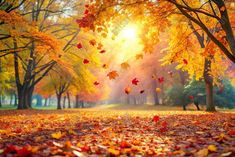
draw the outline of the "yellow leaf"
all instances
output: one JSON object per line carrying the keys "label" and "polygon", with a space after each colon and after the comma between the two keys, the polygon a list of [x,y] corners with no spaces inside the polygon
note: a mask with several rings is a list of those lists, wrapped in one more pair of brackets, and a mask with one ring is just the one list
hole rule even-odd
{"label": "yellow leaf", "polygon": [[51,134],[52,138],[59,139],[63,136],[60,130],[59,132],[53,133]]}
{"label": "yellow leaf", "polygon": [[109,148],[108,151],[110,154],[117,156],[121,153],[120,152],[119,150],[114,150],[116,149]]}
{"label": "yellow leaf", "polygon": [[208,155],[208,149],[204,148],[206,149],[203,149],[197,152],[198,157],[204,157]]}
{"label": "yellow leaf", "polygon": [[217,147],[214,145],[209,145],[208,148],[208,150],[212,152],[216,152],[217,151]]}
{"label": "yellow leaf", "polygon": [[126,62],[123,62],[121,65],[121,68],[127,70],[129,67],[130,69],[130,65]]}
{"label": "yellow leaf", "polygon": [[141,59],[143,59],[143,54],[137,54],[136,56],[136,60]]}
{"label": "yellow leaf", "polygon": [[161,89],[160,88],[156,88],[156,92],[159,93],[161,92]]}

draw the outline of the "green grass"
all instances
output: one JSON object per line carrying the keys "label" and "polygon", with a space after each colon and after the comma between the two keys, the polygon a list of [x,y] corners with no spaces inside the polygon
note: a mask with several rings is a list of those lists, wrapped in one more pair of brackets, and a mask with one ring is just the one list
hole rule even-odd
{"label": "green grass", "polygon": [[[55,110],[56,108],[56,106],[52,106],[42,107],[38,107],[34,106],[31,108],[39,110]],[[0,110],[13,110],[18,108],[16,106],[8,105],[2,105],[2,107],[0,107]]]}

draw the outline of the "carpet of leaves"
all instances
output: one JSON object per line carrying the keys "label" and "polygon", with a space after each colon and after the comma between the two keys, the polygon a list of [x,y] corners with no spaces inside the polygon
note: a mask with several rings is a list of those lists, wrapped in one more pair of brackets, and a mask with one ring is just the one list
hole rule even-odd
{"label": "carpet of leaves", "polygon": [[219,156],[235,156],[235,113],[224,113],[226,112],[211,113],[192,111],[129,111],[107,110],[98,110],[86,109],[84,110],[72,110],[56,111],[48,110],[4,111],[0,111],[0,156],[18,156],[22,157],[29,156],[65,156],[69,157],[78,156],[197,156],[201,157],[206,156],[212,157]]}

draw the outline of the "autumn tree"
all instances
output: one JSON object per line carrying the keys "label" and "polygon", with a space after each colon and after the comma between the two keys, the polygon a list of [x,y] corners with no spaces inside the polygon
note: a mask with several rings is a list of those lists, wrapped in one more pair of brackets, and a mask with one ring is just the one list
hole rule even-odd
{"label": "autumn tree", "polygon": [[[65,1],[62,6],[58,1],[43,1],[31,2],[33,1],[25,1],[22,7],[25,9],[18,10],[17,15],[22,15],[21,18],[22,22],[16,23],[14,19],[5,17],[2,18],[8,23],[9,27],[4,27],[8,32],[12,34],[10,39],[6,39],[3,44],[10,49],[14,49],[9,53],[13,53],[14,57],[15,69],[15,78],[17,86],[19,101],[18,109],[29,108],[31,107],[32,92],[33,93],[35,85],[41,81],[56,64],[61,64],[60,59],[66,49],[71,47],[70,41],[77,37],[78,29],[74,27],[70,23],[74,21],[73,17],[69,17],[68,15],[75,16],[77,15],[69,8],[72,7],[79,7],[79,3],[75,3],[74,1]],[[23,30],[18,25],[26,26]],[[19,31],[11,31],[13,30],[21,30]],[[22,53],[17,53],[20,51]]]}

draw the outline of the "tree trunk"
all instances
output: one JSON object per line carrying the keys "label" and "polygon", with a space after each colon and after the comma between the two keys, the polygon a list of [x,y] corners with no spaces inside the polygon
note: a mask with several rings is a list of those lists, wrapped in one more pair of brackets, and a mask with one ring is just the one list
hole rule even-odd
{"label": "tree trunk", "polygon": [[45,100],[44,103],[44,107],[48,106],[47,105],[48,99],[47,97],[43,100]]}
{"label": "tree trunk", "polygon": [[81,107],[82,108],[86,107],[84,105],[84,101],[80,101]]}
{"label": "tree trunk", "polygon": [[71,104],[70,95],[68,91],[67,94],[68,104],[68,108],[71,108]]}
{"label": "tree trunk", "polygon": [[76,95],[75,98],[75,108],[79,108],[79,95]]}
{"label": "tree trunk", "polygon": [[15,106],[19,105],[17,103],[17,96],[15,92],[14,93],[14,106]]}
{"label": "tree trunk", "polygon": [[206,111],[216,111],[215,108],[215,106],[213,102],[213,79],[209,72],[210,72],[211,67],[211,63],[210,59],[206,58],[205,60],[204,67],[204,79],[205,83],[206,97]]}
{"label": "tree trunk", "polygon": [[0,107],[2,107],[2,95],[0,93]]}
{"label": "tree trunk", "polygon": [[24,89],[20,88],[18,91],[18,99],[19,101],[18,105],[18,109],[27,109],[31,108],[32,94],[33,91],[28,89]]}
{"label": "tree trunk", "polygon": [[13,94],[11,92],[10,96],[10,100],[9,105],[12,106],[13,98]]}
{"label": "tree trunk", "polygon": [[42,107],[42,96],[40,95],[36,95],[37,102],[36,105],[38,107]]}
{"label": "tree trunk", "polygon": [[60,110],[62,109],[61,104],[61,99],[62,95],[61,94],[57,94],[57,109]]}
{"label": "tree trunk", "polygon": [[66,96],[64,96],[63,103],[63,107],[65,110],[66,106]]}

